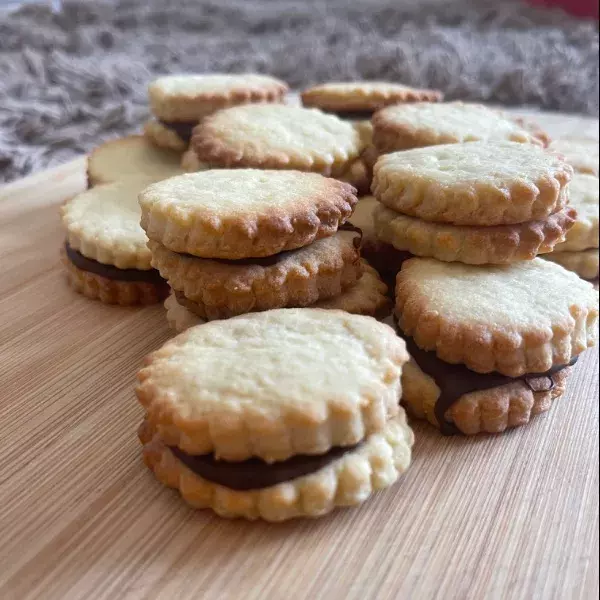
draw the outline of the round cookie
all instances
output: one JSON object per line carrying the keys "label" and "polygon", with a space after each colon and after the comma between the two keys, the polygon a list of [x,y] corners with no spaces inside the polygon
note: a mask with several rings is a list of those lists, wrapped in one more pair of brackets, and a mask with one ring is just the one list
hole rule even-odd
{"label": "round cookie", "polygon": [[599,181],[597,177],[587,174],[575,173],[568,189],[569,204],[577,211],[577,217],[574,224],[567,233],[565,242],[558,244],[555,248],[556,252],[581,251],[593,248],[598,248],[599,244]]}
{"label": "round cookie", "polygon": [[598,279],[599,275],[599,252],[597,248],[592,248],[587,250],[577,251],[555,251],[545,255],[541,258],[551,261],[560,265],[566,269],[575,273],[584,279],[592,281]]}
{"label": "round cookie", "polygon": [[347,219],[357,201],[354,190],[350,185],[312,173],[242,169],[214,169],[181,176],[151,185],[138,196],[142,211],[141,224],[150,239],[157,241],[174,252],[187,253],[206,258],[235,259],[268,256],[307,245],[316,240],[333,234]]}
{"label": "round cookie", "polygon": [[372,113],[392,104],[421,101],[437,102],[443,100],[443,95],[440,91],[414,88],[396,83],[380,81],[358,81],[354,82],[330,82],[314,86],[303,91],[301,97],[303,105],[342,115],[349,113]]}
{"label": "round cookie", "polygon": [[[357,446],[346,450],[341,448],[331,457],[295,457],[293,464],[271,465],[255,460],[250,468],[244,463],[228,465],[227,486],[206,478],[206,470],[212,476],[214,463],[204,459],[198,461],[166,445],[159,434],[145,421],[140,428],[139,436],[143,446],[144,461],[162,483],[178,490],[185,501],[195,508],[210,508],[220,516],[228,518],[242,517],[250,520],[261,519],[278,522],[297,517],[317,517],[328,513],[336,507],[362,504],[373,492],[391,486],[409,466],[414,436],[407,423],[404,411],[400,409],[399,414],[386,422],[381,431],[372,433]],[[223,463],[219,461],[220,476],[213,479],[222,479]],[[257,487],[253,480],[261,479],[265,485]],[[237,489],[230,487],[233,481]]]}
{"label": "round cookie", "polygon": [[143,130],[144,136],[147,142],[158,148],[173,151],[181,154],[188,148],[192,130],[197,122],[189,126],[190,130],[189,135],[178,127],[177,130],[162,123],[156,120],[150,120],[144,123]]}
{"label": "round cookie", "polygon": [[156,181],[181,174],[183,170],[180,166],[180,155],[173,152],[159,148],[151,144],[142,136],[133,135],[103,143],[92,151],[87,162],[88,187],[114,182],[131,177],[144,177]]}
{"label": "round cookie", "polygon": [[205,118],[195,130],[192,139],[192,146],[201,161],[217,168],[247,167],[263,169],[290,169],[315,172],[334,177],[348,170],[348,164],[357,159],[363,148],[363,133],[351,123],[316,110],[286,105],[267,105],[262,104],[235,107],[221,111]]}
{"label": "round cookie", "polygon": [[182,332],[189,328],[206,323],[206,321],[180,304],[177,300],[175,293],[172,290],[164,303],[167,321],[171,329],[178,333]]}
{"label": "round cookie", "polygon": [[62,207],[62,220],[66,230],[66,242],[62,255],[72,287],[90,298],[97,299],[109,304],[129,305],[154,303],[164,299],[168,287],[151,265],[151,254],[146,245],[147,239],[139,224],[141,212],[137,200],[137,194],[151,181],[145,178],[129,178],[119,182],[95,187],[68,200]]}
{"label": "round cookie", "polygon": [[181,167],[183,171],[188,172],[194,172],[201,171],[210,169],[207,164],[200,162],[194,150],[190,148],[185,151],[181,157]]}
{"label": "round cookie", "polygon": [[231,317],[240,314],[277,308],[308,306],[318,301],[336,296],[359,280],[362,274],[359,251],[360,235],[354,231],[339,231],[334,235],[314,242],[302,248],[259,259],[231,261],[204,259],[172,252],[157,242],[150,241],[148,245],[152,253],[152,263],[175,291],[181,292],[187,299],[196,305],[196,315],[209,320]]}
{"label": "round cookie", "polygon": [[558,365],[568,365],[573,358],[597,342],[598,294],[591,284],[553,263],[539,259],[483,269],[459,263],[446,263],[431,259],[415,259],[405,261],[397,277],[396,294],[396,314],[402,331],[413,338],[420,349],[437,352],[437,357],[450,364],[462,363],[471,370],[481,373],[497,372],[510,377],[517,377],[529,373],[543,373]]}
{"label": "round cookie", "polygon": [[568,200],[566,188],[573,174],[572,168],[558,156],[532,144],[487,141],[464,144],[448,144],[410,150],[383,155],[375,164],[372,190],[381,203],[398,212],[427,221],[457,225],[482,226],[513,224],[542,219],[566,206]]}
{"label": "round cookie", "polygon": [[138,375],[137,397],[146,411],[148,421],[159,433],[164,442],[190,454],[214,453],[217,460],[240,461],[256,456],[267,462],[282,461],[299,454],[324,454],[334,447],[355,445],[367,436],[383,428],[388,419],[398,414],[402,365],[409,359],[404,343],[391,328],[371,318],[338,311],[315,309],[279,309],[210,322],[180,334],[148,357]]}
{"label": "round cookie", "polygon": [[376,113],[373,118],[373,139],[378,152],[385,153],[417,147],[478,141],[510,141],[536,144],[542,146],[546,145],[539,133],[533,132],[516,121],[496,110],[477,104],[470,104],[459,102],[450,103],[424,103],[404,104],[388,107]]}
{"label": "round cookie", "polygon": [[575,221],[576,212],[572,207],[567,207],[543,220],[531,221],[514,225],[480,226],[463,226],[434,223],[401,214],[380,205],[374,209],[374,219],[377,236],[381,241],[393,245],[397,250],[409,252],[417,256],[430,257],[447,262],[460,262],[473,265],[513,263],[517,261],[534,259],[536,255],[551,252],[556,245],[565,239],[565,234]]}
{"label": "round cookie", "polygon": [[599,141],[587,138],[565,138],[553,141],[550,146],[550,149],[563,155],[566,161],[578,172],[599,176]]}

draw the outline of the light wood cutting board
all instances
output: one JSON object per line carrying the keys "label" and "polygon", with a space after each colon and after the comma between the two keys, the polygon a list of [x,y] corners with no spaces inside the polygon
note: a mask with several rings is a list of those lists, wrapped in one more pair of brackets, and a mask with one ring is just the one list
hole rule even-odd
{"label": "light wood cutting board", "polygon": [[[170,336],[161,306],[139,309],[109,307],[80,297],[67,287],[57,255],[63,238],[58,215],[59,203],[84,187],[83,159],[0,189],[0,599],[5,600],[32,598],[298,599],[561,598],[598,598],[598,354],[589,350],[577,365],[567,393],[548,414],[536,418],[530,425],[499,436],[445,438],[427,424],[414,423],[416,438],[413,465],[399,483],[357,509],[340,510],[321,520],[300,520],[278,525],[222,520],[208,512],[195,512],[183,504],[176,493],[159,485],[143,465],[135,432],[142,413],[133,396],[134,376],[144,355],[160,346]],[[561,116],[537,115],[552,135],[598,135],[597,120]]]}

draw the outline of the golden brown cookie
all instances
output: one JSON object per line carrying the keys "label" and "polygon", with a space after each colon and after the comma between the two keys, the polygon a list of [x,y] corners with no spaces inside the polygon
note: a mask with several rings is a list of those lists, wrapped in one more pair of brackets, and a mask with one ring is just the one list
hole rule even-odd
{"label": "golden brown cookie", "polygon": [[509,265],[483,268],[457,263],[446,263],[431,259],[416,258],[405,261],[397,277],[395,311],[402,331],[413,338],[419,349],[434,350],[442,361],[454,364],[462,363],[471,370],[481,373],[497,372],[510,377],[517,377],[529,373],[543,373],[556,366],[568,365],[572,359],[597,342],[598,293],[592,285],[559,266],[541,259],[519,262]]}
{"label": "golden brown cookie", "polygon": [[546,219],[511,225],[485,226],[460,226],[434,223],[397,213],[380,204],[374,211],[374,219],[377,236],[380,240],[394,246],[397,250],[406,251],[417,256],[431,257],[441,261],[451,262],[455,261],[473,265],[494,264],[505,264],[523,260],[530,260],[539,254],[551,252],[555,245],[564,240],[566,233],[575,221],[576,211],[569,207],[551,215]]}
{"label": "golden brown cookie", "polygon": [[598,247],[580,251],[555,251],[545,255],[541,258],[551,261],[560,265],[566,269],[575,273],[584,279],[591,280],[597,280],[599,276],[599,252]]}
{"label": "golden brown cookie", "polygon": [[152,264],[173,289],[181,293],[197,306],[196,315],[209,320],[226,318],[240,314],[277,308],[306,306],[337,295],[357,282],[362,274],[359,251],[360,235],[353,231],[339,231],[332,236],[314,242],[302,248],[259,259],[248,259],[233,261],[204,259],[172,252],[157,242],[150,241],[148,245],[152,253]]}
{"label": "golden brown cookie", "polygon": [[477,104],[470,104],[459,102],[449,103],[424,103],[404,104],[388,107],[375,114],[373,118],[373,140],[378,152],[384,153],[425,146],[479,141],[510,141],[534,144],[544,146],[546,137],[528,130],[513,119],[496,110]]}
{"label": "golden brown cookie", "polygon": [[266,171],[247,169],[215,169],[181,176],[149,186],[138,196],[142,211],[141,224],[149,238],[176,252],[207,258],[234,259],[268,256],[307,245],[316,240],[332,235],[347,219],[357,201],[354,188],[347,184],[317,174],[288,171]]}
{"label": "golden brown cookie", "polygon": [[187,330],[148,357],[138,375],[137,397],[145,410],[149,424],[158,432],[163,442],[190,454],[213,454],[217,460],[240,461],[256,456],[267,462],[282,461],[299,454],[324,454],[334,447],[355,445],[375,431],[381,431],[389,419],[398,414],[402,365],[409,359],[404,343],[390,327],[370,318],[339,311],[315,309],[280,309],[239,316],[228,320],[213,321]]}
{"label": "golden brown cookie", "polygon": [[389,208],[400,213],[427,221],[457,225],[484,226],[513,224],[543,219],[565,207],[568,201],[566,188],[573,175],[572,168],[557,155],[534,145],[503,141],[486,141],[463,144],[439,145],[383,155],[375,165],[372,189],[376,197]]}

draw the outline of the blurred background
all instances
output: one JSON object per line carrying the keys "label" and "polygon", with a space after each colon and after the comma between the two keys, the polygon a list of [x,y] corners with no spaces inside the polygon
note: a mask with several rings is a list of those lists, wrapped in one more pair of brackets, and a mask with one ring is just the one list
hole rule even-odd
{"label": "blurred background", "polygon": [[137,130],[147,117],[146,86],[153,75],[174,72],[267,72],[288,81],[295,88],[326,80],[381,79],[440,89],[450,98],[516,106],[523,105],[597,116],[599,86],[598,63],[598,3],[585,0],[490,1],[486,0],[233,0],[141,0],[25,2],[0,0],[0,181],[7,181],[80,155],[103,140]]}

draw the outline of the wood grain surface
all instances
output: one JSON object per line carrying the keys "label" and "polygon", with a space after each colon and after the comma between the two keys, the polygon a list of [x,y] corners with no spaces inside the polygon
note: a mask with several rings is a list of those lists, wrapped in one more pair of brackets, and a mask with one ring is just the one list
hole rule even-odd
{"label": "wood grain surface", "polygon": [[[321,520],[298,520],[278,525],[223,520],[206,511],[192,511],[173,492],[158,484],[142,463],[135,430],[143,414],[133,395],[134,376],[144,355],[160,346],[170,336],[162,306],[137,309],[109,307],[76,295],[66,284],[57,253],[63,238],[58,213],[59,204],[84,186],[83,159],[0,189],[0,596],[1,600],[157,598],[174,599],[275,599],[598,598],[598,353],[588,350],[575,368],[567,394],[547,413],[526,426],[499,436],[445,438],[425,423],[414,423],[416,438],[413,465],[399,483],[356,509],[340,510]],[[543,121],[554,135],[598,135],[598,121],[550,116]]]}

